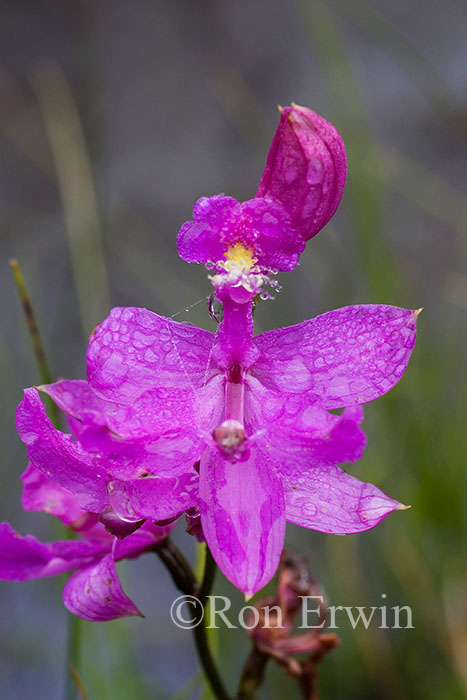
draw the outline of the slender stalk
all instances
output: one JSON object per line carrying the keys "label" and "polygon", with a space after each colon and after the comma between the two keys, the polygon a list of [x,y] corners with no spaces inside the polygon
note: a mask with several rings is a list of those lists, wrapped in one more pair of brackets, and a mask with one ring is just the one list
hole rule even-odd
{"label": "slender stalk", "polygon": [[156,545],[154,549],[156,553],[167,568],[177,588],[187,595],[195,595],[197,586],[195,577],[191,568],[183,555],[174,543],[169,538]]}
{"label": "slender stalk", "polygon": [[[52,377],[36,318],[32,306],[29,294],[19,265],[16,259],[10,259],[10,265],[23,309],[28,328],[35,357],[39,376],[42,383],[46,384],[51,383]],[[66,663],[65,685],[64,700],[75,700],[77,691],[82,700],[86,700],[87,696],[80,678],[78,669],[81,641],[81,620],[69,613],[68,618],[68,633]],[[47,397],[47,410],[53,424],[57,428],[60,422],[59,415],[56,405]],[[68,529],[66,535],[71,536]]]}
{"label": "slender stalk", "polygon": [[207,597],[211,592],[217,570],[217,566],[208,547],[206,546],[206,550],[205,565],[203,577],[197,596],[205,607]]}
{"label": "slender stalk", "polygon": [[264,675],[267,663],[270,657],[266,654],[262,652],[255,646],[249,655],[245,663],[239,685],[238,691],[236,696],[238,700],[252,700],[261,686],[264,679]]}
{"label": "slender stalk", "polygon": [[81,645],[81,636],[82,626],[80,618],[70,614],[68,621],[67,655],[68,671],[66,675],[65,688],[65,700],[75,700],[77,694],[83,700],[88,700],[88,696],[85,689],[79,672],[79,668]]}
{"label": "slender stalk", "polygon": [[[22,305],[33,349],[37,367],[41,383],[46,384],[51,383],[52,378],[38,326],[24,279],[18,263],[16,259],[11,259],[10,264],[18,294]],[[47,406],[49,414],[54,425],[57,427],[59,421],[59,417],[57,407],[52,401],[48,401]]]}
{"label": "slender stalk", "polygon": [[208,549],[206,553],[205,567],[201,584],[198,586],[192,570],[182,554],[169,538],[159,544],[153,549],[168,569],[174,582],[179,590],[186,595],[197,597],[201,604],[201,609],[197,609],[194,613],[193,624],[195,625],[193,629],[195,644],[204,673],[217,700],[230,700],[209,648],[205,621],[206,601],[212,587],[216,571],[216,565]]}
{"label": "slender stalk", "polygon": [[229,696],[226,691],[222,680],[210,651],[208,643],[206,626],[204,618],[193,630],[196,648],[206,677],[217,700],[229,700]]}

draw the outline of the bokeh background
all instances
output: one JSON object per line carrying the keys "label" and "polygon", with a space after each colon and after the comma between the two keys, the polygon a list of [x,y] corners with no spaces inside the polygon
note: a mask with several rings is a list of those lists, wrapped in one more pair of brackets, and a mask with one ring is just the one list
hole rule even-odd
{"label": "bokeh background", "polygon": [[[24,387],[38,382],[37,370],[8,264],[10,256],[18,258],[28,284],[54,376],[84,377],[86,337],[113,305],[138,305],[214,330],[204,303],[211,289],[202,267],[185,265],[176,255],[175,236],[197,197],[225,192],[243,200],[254,195],[278,118],[275,104],[304,103],[332,121],[344,136],[349,158],[348,186],[335,219],[309,245],[297,270],[282,277],[283,290],[276,300],[262,303],[256,314],[258,331],[298,322],[331,308],[356,303],[387,303],[414,308],[423,306],[417,347],[406,375],[392,393],[366,407],[367,451],[351,472],[413,507],[410,511],[393,514],[372,532],[341,538],[288,528],[288,545],[309,557],[311,568],[334,605],[380,605],[385,592],[388,604],[412,606],[415,630],[341,627],[342,644],[319,668],[322,700],[394,699],[453,700],[465,698],[467,677],[465,549],[466,357],[467,276],[466,259],[467,205],[467,6],[464,0],[188,0],[0,0],[0,222],[1,520],[10,520],[19,531],[52,540],[61,531],[48,515],[21,512],[19,475],[25,466],[25,451],[14,431],[14,412]],[[90,699],[135,700],[201,697],[203,691],[190,636],[173,625],[168,614],[175,590],[157,558],[148,557],[119,567],[127,589],[147,618],[83,626],[82,677]],[[0,697],[4,700],[62,698],[67,619],[60,597],[63,579],[0,585]],[[232,690],[249,647],[243,633],[221,629],[216,641],[218,661]],[[261,698],[299,697],[294,682],[271,664]],[[175,537],[189,558],[195,559],[194,542],[179,527]],[[226,594],[232,589],[219,576],[215,591]],[[241,595],[233,593],[234,606],[242,606]]]}

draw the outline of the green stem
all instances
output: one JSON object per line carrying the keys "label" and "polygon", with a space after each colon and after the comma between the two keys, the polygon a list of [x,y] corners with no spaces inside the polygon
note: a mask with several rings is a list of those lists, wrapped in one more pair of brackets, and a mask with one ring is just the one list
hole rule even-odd
{"label": "green stem", "polygon": [[88,700],[88,696],[85,690],[79,671],[82,626],[80,618],[70,614],[68,621],[67,658],[67,663],[68,667],[65,679],[65,691],[64,696],[65,700],[76,700],[77,692],[81,700]]}
{"label": "green stem", "polygon": [[[16,259],[10,259],[10,265],[23,309],[31,340],[41,383],[48,384],[52,382],[52,377],[36,319],[25,282],[20,268]],[[75,700],[77,691],[82,700],[86,700],[87,696],[81,681],[78,668],[81,640],[81,620],[68,613],[68,636],[66,662],[65,687],[64,700]],[[47,410],[53,424],[58,429],[60,421],[58,410],[55,404],[47,397]],[[68,529],[67,536],[71,535]]]}
{"label": "green stem", "polygon": [[205,617],[206,607],[206,602],[213,584],[216,571],[216,565],[207,547],[206,554],[205,566],[201,586],[197,586],[193,571],[182,554],[169,538],[154,548],[156,553],[168,569],[176,586],[186,595],[197,597],[201,604],[201,610],[195,610],[193,621],[193,629],[195,644],[204,673],[217,700],[230,700],[211,653],[208,643]]}
{"label": "green stem", "polygon": [[217,570],[217,566],[208,547],[206,546],[206,550],[205,561],[203,577],[197,596],[204,607],[206,604],[206,600],[212,589]]}
{"label": "green stem", "polygon": [[[18,294],[22,305],[33,349],[37,367],[41,383],[48,384],[52,382],[52,376],[50,371],[35,315],[32,306],[27,288],[20,268],[16,259],[11,259],[10,264]],[[47,407],[53,424],[57,427],[59,420],[59,416],[57,408],[53,402],[49,401]]]}

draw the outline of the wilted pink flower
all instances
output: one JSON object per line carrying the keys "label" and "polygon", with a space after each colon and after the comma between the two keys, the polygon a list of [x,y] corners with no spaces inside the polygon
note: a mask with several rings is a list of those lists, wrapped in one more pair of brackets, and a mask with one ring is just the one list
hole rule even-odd
{"label": "wilted pink flower", "polygon": [[[360,427],[363,404],[389,391],[402,376],[415,343],[416,312],[385,305],[344,307],[291,327],[274,330],[253,338],[252,305],[257,294],[265,295],[271,272],[293,269],[308,239],[330,219],[339,201],[345,178],[345,154],[340,136],[332,126],[310,110],[294,106],[283,110],[257,197],[242,204],[225,195],[201,199],[194,207],[194,220],[183,225],[178,238],[179,254],[188,262],[204,262],[211,270],[217,303],[223,304],[223,319],[215,334],[173,321],[141,308],[115,308],[92,335],[88,352],[88,381],[62,381],[41,388],[68,414],[76,440],[54,429],[35,389],[27,389],[18,410],[17,427],[33,465],[76,496],[80,508],[94,513],[111,512],[121,521],[166,521],[187,511],[200,514],[202,530],[210,550],[225,575],[249,596],[266,584],[276,571],[283,545],[286,520],[322,532],[344,534],[370,529],[390,512],[404,507],[371,484],[362,483],[337,466],[360,458],[366,441]],[[329,412],[333,409],[345,409],[340,416]]]}
{"label": "wilted pink flower", "polygon": [[[325,654],[340,644],[339,638],[333,633],[327,633],[325,627],[327,608],[323,591],[318,583],[313,579],[306,559],[284,549],[279,566],[276,592],[269,597],[257,599],[254,605],[256,615],[250,610],[246,620],[248,632],[254,643],[254,648],[250,658],[257,663],[252,664],[252,669],[261,669],[269,658],[275,659],[287,672],[298,680],[302,688],[307,690],[303,697],[310,698],[317,698],[316,664],[321,661]],[[294,622],[302,610],[304,598],[313,597],[319,615],[314,621],[314,625],[305,631],[297,633]],[[302,655],[301,659],[295,656]]]}

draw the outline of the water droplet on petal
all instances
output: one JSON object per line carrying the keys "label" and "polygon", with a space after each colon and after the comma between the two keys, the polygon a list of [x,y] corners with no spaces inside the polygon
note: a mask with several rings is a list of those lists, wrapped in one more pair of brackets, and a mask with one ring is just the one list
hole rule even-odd
{"label": "water droplet on petal", "polygon": [[215,291],[208,297],[208,310],[209,314],[213,321],[217,323],[221,323],[223,316],[223,306],[216,296]]}

